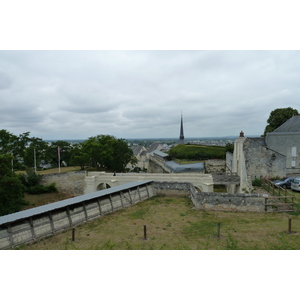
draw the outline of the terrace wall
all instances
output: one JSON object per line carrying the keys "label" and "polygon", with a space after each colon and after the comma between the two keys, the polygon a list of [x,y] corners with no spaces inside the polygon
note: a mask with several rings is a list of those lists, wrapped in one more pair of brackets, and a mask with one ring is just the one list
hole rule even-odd
{"label": "terrace wall", "polygon": [[250,212],[265,212],[265,199],[267,195],[252,194],[248,194],[240,193],[242,194],[219,193],[210,193],[198,192],[192,184],[188,183],[164,182],[153,182],[153,187],[157,194],[178,195],[184,195],[189,196],[194,205],[196,209],[204,210],[225,211]]}
{"label": "terrace wall", "polygon": [[58,191],[63,192],[69,195],[76,196],[78,196],[83,195],[86,187],[86,183],[85,179],[86,175],[85,171],[81,171],[77,172],[71,172],[59,173],[44,175],[42,175],[41,180],[41,184],[48,185],[52,183],[55,183],[58,190]]}
{"label": "terrace wall", "polygon": [[164,194],[176,196],[189,196],[196,209],[207,210],[251,212],[264,212],[264,195],[248,194],[203,193],[197,191],[193,184],[181,182],[162,182],[145,181],[141,182],[129,183],[104,190],[38,207],[31,209],[0,217],[0,249],[8,249],[21,244],[31,243],[38,239],[66,230],[78,225],[120,209],[130,206],[157,195]]}

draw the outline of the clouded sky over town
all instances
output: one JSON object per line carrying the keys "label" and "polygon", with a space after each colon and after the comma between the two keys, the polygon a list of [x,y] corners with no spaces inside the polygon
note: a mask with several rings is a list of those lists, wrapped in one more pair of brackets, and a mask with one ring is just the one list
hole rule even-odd
{"label": "clouded sky over town", "polygon": [[31,135],[48,139],[83,139],[99,134],[109,134],[123,138],[150,138],[175,137],[179,136],[180,115],[183,114],[185,137],[207,137],[237,135],[242,130],[248,135],[259,135],[263,133],[267,118],[273,109],[291,106],[299,110],[300,86],[300,51],[0,51],[0,94],[1,108],[0,113],[1,127],[15,134],[30,131]]}
{"label": "clouded sky over town", "polygon": [[[263,1],[255,2],[259,9],[252,4],[246,7],[238,1],[214,1],[199,6],[198,1],[187,1],[183,7],[180,1],[155,1],[145,10],[140,1],[112,1],[101,3],[90,1],[83,6],[79,2],[57,1],[51,2],[46,11],[31,0],[25,3],[18,1],[20,13],[16,14],[14,1],[7,1],[0,20],[0,27],[5,28],[1,36],[1,44],[5,50],[0,51],[0,113],[1,127],[16,135],[29,131],[32,136],[48,139],[83,139],[100,134],[108,134],[123,138],[146,138],[179,137],[181,111],[183,113],[185,137],[237,136],[242,129],[246,135],[261,135],[266,125],[266,121],[271,111],[277,108],[292,107],[300,111],[300,51],[250,50],[255,49],[299,49],[289,41],[296,42],[294,31],[297,11],[275,3],[270,14],[270,6]],[[61,50],[55,51],[51,49],[108,49],[104,50]],[[229,49],[225,50],[187,50],[183,49]],[[230,49],[251,49],[245,52]],[[269,17],[266,27],[266,13]],[[30,49],[50,49],[45,51]]]}
{"label": "clouded sky over town", "polygon": [[180,116],[183,112],[185,137],[207,137],[237,135],[242,130],[248,135],[262,135],[269,114],[273,109],[291,106],[299,110],[300,82],[300,51],[0,51],[0,94],[1,108],[0,113],[1,127],[15,134],[31,131],[31,135],[48,139],[83,139],[99,134],[109,134],[123,138],[178,137],[179,133]]}

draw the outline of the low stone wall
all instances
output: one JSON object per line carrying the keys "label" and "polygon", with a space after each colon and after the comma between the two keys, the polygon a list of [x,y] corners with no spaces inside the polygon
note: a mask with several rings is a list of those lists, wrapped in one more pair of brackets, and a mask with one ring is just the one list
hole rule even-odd
{"label": "low stone wall", "polygon": [[195,206],[196,209],[205,210],[225,211],[248,212],[265,212],[265,196],[256,194],[240,194],[218,193],[208,193],[198,192],[192,184],[188,183],[160,182],[154,182],[153,186],[157,194],[178,195],[188,195]]}
{"label": "low stone wall", "polygon": [[205,173],[215,173],[226,172],[226,160],[216,159],[205,160]]}
{"label": "low stone wall", "polygon": [[42,175],[41,180],[41,184],[48,185],[52,183],[55,183],[58,190],[59,191],[74,196],[78,196],[83,195],[86,187],[86,183],[85,178],[86,176],[84,171],[82,172],[71,172],[59,173],[44,175]]}
{"label": "low stone wall", "polygon": [[190,186],[194,186],[192,184],[183,182],[153,182],[152,184],[153,188],[155,191],[156,195],[167,195],[165,194],[172,196],[188,196],[190,192]]}
{"label": "low stone wall", "polygon": [[265,212],[265,204],[263,195],[251,194],[239,194],[217,193],[197,193],[197,197],[195,201],[193,201],[194,205],[195,205],[196,209],[205,210],[225,211],[248,212]]}
{"label": "low stone wall", "polygon": [[104,190],[53,203],[0,217],[0,249],[8,249],[21,244],[31,243],[36,240],[65,230],[120,209],[130,206],[156,195],[185,196],[189,196],[196,209],[207,210],[251,212],[264,212],[264,195],[247,194],[204,193],[197,191],[193,184],[186,182],[154,182],[150,180],[138,182],[129,183]]}

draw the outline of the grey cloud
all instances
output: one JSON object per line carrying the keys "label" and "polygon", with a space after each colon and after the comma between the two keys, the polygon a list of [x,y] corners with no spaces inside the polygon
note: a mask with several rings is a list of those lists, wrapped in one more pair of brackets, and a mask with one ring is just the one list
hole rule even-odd
{"label": "grey cloud", "polygon": [[0,51],[0,116],[3,128],[11,131],[24,129],[46,137],[59,138],[85,138],[99,133],[116,135],[120,137],[177,137],[179,133],[180,114],[183,113],[186,136],[212,136],[217,134],[221,136],[236,134],[243,128],[250,134],[260,135],[263,131],[269,114],[274,108],[291,106],[299,110],[300,51],[295,51]]}
{"label": "grey cloud", "polygon": [[9,77],[4,74],[3,75],[0,71],[0,89],[6,89],[10,87],[12,85],[12,81]]}

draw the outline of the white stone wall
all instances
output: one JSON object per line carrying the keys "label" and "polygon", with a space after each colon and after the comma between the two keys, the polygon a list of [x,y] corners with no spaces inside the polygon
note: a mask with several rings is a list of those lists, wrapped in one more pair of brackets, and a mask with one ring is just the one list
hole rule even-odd
{"label": "white stone wall", "polygon": [[41,182],[42,184],[47,185],[54,183],[59,191],[63,192],[70,195],[75,196],[83,195],[86,187],[85,176],[86,172],[67,172],[63,173],[59,173],[46,175],[42,175]]}

